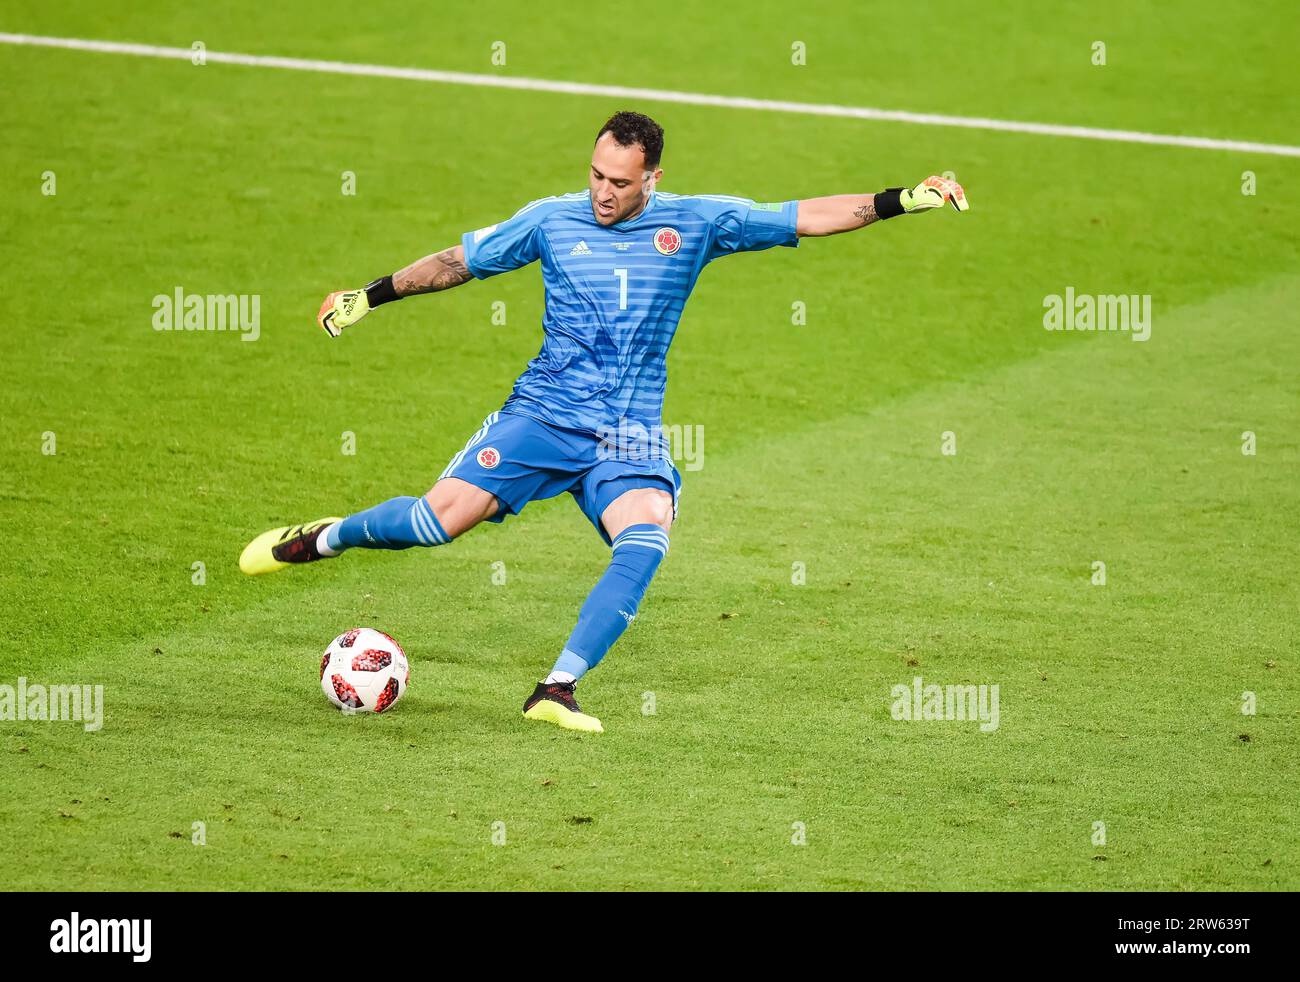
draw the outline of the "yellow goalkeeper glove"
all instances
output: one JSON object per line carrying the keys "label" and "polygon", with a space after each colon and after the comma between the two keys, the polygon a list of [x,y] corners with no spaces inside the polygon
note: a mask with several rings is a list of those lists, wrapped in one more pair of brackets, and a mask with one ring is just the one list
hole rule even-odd
{"label": "yellow goalkeeper glove", "polygon": [[905,213],[910,213],[939,208],[947,201],[959,212],[970,210],[963,187],[954,180],[939,176],[931,176],[911,190],[902,190],[900,197],[900,203]]}
{"label": "yellow goalkeeper glove", "polygon": [[327,296],[322,304],[318,313],[318,322],[322,329],[331,337],[338,337],[344,328],[352,326],[371,310],[365,288],[361,289],[334,292]]}

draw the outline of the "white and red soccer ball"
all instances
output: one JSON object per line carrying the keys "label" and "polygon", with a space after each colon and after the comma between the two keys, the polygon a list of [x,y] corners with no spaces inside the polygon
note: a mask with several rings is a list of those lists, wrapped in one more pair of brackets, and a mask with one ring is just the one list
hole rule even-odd
{"label": "white and red soccer ball", "polygon": [[354,628],[334,639],[324,653],[320,667],[320,683],[326,698],[337,708],[345,712],[385,712],[397,703],[409,685],[410,673],[408,659],[398,642],[386,633],[370,628]]}

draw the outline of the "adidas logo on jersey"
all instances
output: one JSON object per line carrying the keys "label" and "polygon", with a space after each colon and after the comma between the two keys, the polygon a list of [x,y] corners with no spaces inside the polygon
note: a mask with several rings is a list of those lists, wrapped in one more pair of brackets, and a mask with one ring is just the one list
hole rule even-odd
{"label": "adidas logo on jersey", "polygon": [[584,240],[580,240],[569,253],[570,256],[589,256],[593,255],[592,251],[588,246]]}

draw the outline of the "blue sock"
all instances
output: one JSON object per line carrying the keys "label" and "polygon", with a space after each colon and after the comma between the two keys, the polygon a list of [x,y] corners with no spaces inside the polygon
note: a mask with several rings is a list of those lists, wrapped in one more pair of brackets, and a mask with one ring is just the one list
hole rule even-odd
{"label": "blue sock", "polygon": [[578,622],[563,651],[554,665],[553,672],[566,672],[578,678],[599,662],[636,616],[641,601],[661,561],[666,554],[669,542],[668,534],[652,523],[629,526],[614,540],[610,565],[582,606]]}
{"label": "blue sock", "polygon": [[326,543],[330,550],[338,552],[351,547],[360,547],[399,550],[418,545],[433,546],[448,543],[451,539],[442,528],[426,499],[422,497],[399,496],[351,516],[327,530]]}

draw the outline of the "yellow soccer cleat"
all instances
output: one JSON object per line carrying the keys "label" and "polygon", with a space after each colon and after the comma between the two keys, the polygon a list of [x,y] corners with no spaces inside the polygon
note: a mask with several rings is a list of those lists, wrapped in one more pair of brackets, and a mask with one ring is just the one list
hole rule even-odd
{"label": "yellow soccer cleat", "polygon": [[325,518],[309,523],[272,529],[263,533],[250,542],[242,551],[239,562],[241,571],[249,575],[257,575],[277,571],[291,564],[311,562],[325,557],[317,550],[317,539],[322,529],[343,519]]}
{"label": "yellow soccer cleat", "polygon": [[547,721],[566,729],[597,733],[604,732],[599,720],[582,712],[575,699],[575,683],[552,683],[540,682],[523,706],[524,719]]}

